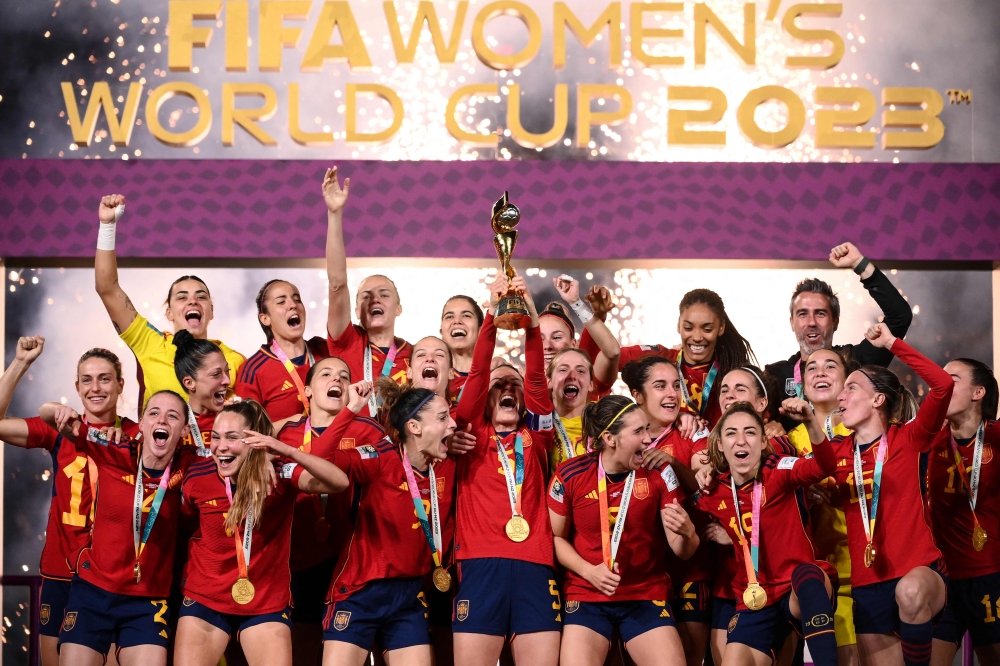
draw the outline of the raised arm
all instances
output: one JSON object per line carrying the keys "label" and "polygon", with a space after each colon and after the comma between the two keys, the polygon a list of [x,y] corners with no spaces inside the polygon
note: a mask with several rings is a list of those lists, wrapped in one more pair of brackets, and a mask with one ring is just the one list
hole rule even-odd
{"label": "raised arm", "polygon": [[[316,455],[331,461],[335,451],[340,450],[340,443],[357,414],[365,407],[373,389],[372,383],[363,380],[349,386],[348,391],[349,398],[348,405],[338,413],[329,427],[312,444],[312,452]],[[375,443],[373,442],[357,442],[358,446]]]}
{"label": "raised arm", "polygon": [[119,281],[115,249],[115,237],[116,223],[124,211],[125,199],[124,195],[114,194],[103,197],[99,205],[100,227],[95,258],[95,288],[119,335],[127,330],[137,315],[135,307],[120,286]]}
{"label": "raised arm", "polygon": [[351,304],[347,281],[346,251],[343,233],[342,214],[349,192],[350,179],[346,178],[341,189],[337,175],[337,166],[327,170],[322,185],[322,190],[328,213],[328,225],[326,249],[326,261],[329,286],[329,300],[327,330],[332,339],[338,339],[351,323]]}
{"label": "raised arm", "polygon": [[[528,412],[539,417],[550,415],[554,410],[551,400],[544,364],[544,352],[537,312],[530,294],[526,288],[521,292],[518,288],[518,281],[523,279],[518,275],[511,283],[524,297],[532,320],[531,325],[526,331],[525,340],[525,371],[524,386],[525,406]],[[540,423],[533,423],[529,421],[529,427],[536,430],[540,429]],[[546,429],[551,429],[551,424]]]}
{"label": "raised arm", "polygon": [[928,385],[929,391],[919,408],[913,421],[903,425],[903,429],[911,446],[922,453],[930,450],[932,443],[944,422],[954,387],[954,381],[943,369],[902,340],[895,338],[883,322],[868,329],[865,336],[874,346],[891,350],[898,358],[909,366]]}
{"label": "raised arm", "polygon": [[[602,317],[598,317],[590,304],[581,300],[578,281],[565,274],[552,280],[563,299],[577,315],[584,325],[584,332],[588,334],[588,347],[591,340],[599,352],[592,358],[595,379],[602,385],[611,385],[616,381],[619,368],[620,344],[605,324]],[[594,292],[593,288],[588,296],[589,302],[593,302],[600,296],[590,299]],[[581,336],[581,348],[584,342]]]}
{"label": "raised arm", "polygon": [[[885,275],[850,242],[839,245],[832,249],[829,259],[834,266],[856,270],[864,266],[859,275],[863,286],[880,308],[884,316],[883,321],[893,336],[900,338],[904,337],[912,321],[912,311],[908,303]],[[858,343],[853,354],[861,365],[870,364],[887,366],[892,361],[893,353],[888,349],[875,346],[869,340],[865,339]]]}
{"label": "raised arm", "polygon": [[463,391],[463,397],[458,406],[456,420],[461,424],[474,423],[484,418],[488,395],[492,359],[496,344],[497,330],[494,324],[494,318],[500,293],[506,293],[508,282],[505,274],[500,273],[495,281],[489,285],[491,301],[475,345],[472,364]]}
{"label": "raised arm", "polygon": [[20,380],[42,352],[44,344],[44,338],[40,336],[19,338],[15,352],[15,357],[13,361],[0,376],[0,440],[16,446],[23,447],[28,446],[29,432],[29,427],[26,419],[6,417],[6,412],[9,407],[15,389]]}
{"label": "raised arm", "polygon": [[291,460],[302,468],[301,474],[298,475],[297,486],[300,491],[311,494],[338,493],[346,490],[349,485],[349,480],[345,472],[329,461],[286,444],[274,438],[249,430],[245,430],[245,442],[255,448],[262,449],[271,454]]}

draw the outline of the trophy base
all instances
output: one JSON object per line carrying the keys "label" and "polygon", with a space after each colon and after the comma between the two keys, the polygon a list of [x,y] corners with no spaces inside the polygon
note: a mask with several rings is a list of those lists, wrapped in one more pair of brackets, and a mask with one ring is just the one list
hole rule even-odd
{"label": "trophy base", "polygon": [[505,330],[519,330],[528,328],[532,322],[524,299],[520,296],[516,294],[508,294],[500,299],[497,308],[497,312],[494,318],[494,324],[498,329]]}

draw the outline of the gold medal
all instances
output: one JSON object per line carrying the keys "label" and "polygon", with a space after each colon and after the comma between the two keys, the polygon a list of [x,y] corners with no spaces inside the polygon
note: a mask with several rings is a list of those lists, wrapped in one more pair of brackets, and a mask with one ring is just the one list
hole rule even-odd
{"label": "gold medal", "polygon": [[442,567],[436,567],[433,572],[432,577],[435,588],[441,592],[448,592],[451,586],[451,577],[448,571]]}
{"label": "gold medal", "polygon": [[864,553],[864,558],[866,568],[871,568],[874,562],[876,553],[872,543],[870,541],[866,546]]}
{"label": "gold medal", "polygon": [[141,571],[139,562],[137,561],[134,567],[134,576],[136,584],[140,584],[141,575]]}
{"label": "gold medal", "polygon": [[976,522],[973,532],[972,539],[973,548],[978,552],[982,551],[987,541],[987,532]]}
{"label": "gold medal", "polygon": [[757,583],[751,583],[743,593],[743,600],[748,609],[757,611],[765,607],[767,601],[767,595],[763,588]]}
{"label": "gold medal", "polygon": [[505,529],[507,535],[512,541],[520,543],[524,541],[529,537],[530,529],[528,522],[521,516],[515,514],[506,524]]}
{"label": "gold medal", "polygon": [[329,537],[331,529],[329,524],[325,518],[321,517],[314,524],[314,535],[318,543],[325,543]]}
{"label": "gold medal", "polygon": [[244,605],[249,603],[253,600],[255,593],[255,588],[249,579],[245,578],[239,578],[236,583],[232,586],[232,597],[237,604]]}

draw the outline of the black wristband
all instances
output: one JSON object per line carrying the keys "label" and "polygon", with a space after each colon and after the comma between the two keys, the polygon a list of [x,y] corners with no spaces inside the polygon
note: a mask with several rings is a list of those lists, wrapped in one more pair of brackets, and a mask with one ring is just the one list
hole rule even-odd
{"label": "black wristband", "polygon": [[870,260],[866,257],[863,257],[861,261],[852,269],[857,275],[861,276],[870,264]]}

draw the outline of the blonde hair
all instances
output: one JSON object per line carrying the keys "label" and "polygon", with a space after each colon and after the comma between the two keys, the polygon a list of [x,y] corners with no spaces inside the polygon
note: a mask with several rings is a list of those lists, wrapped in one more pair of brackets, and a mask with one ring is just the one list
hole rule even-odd
{"label": "blonde hair", "polygon": [[[236,534],[240,523],[250,512],[254,525],[260,525],[265,501],[267,497],[270,484],[269,462],[265,451],[260,449],[250,449],[237,475],[237,489],[225,521],[226,534]],[[273,425],[262,405],[254,400],[245,400],[224,407],[219,414],[233,413],[242,417],[247,424],[248,429],[272,438],[274,433]]]}

